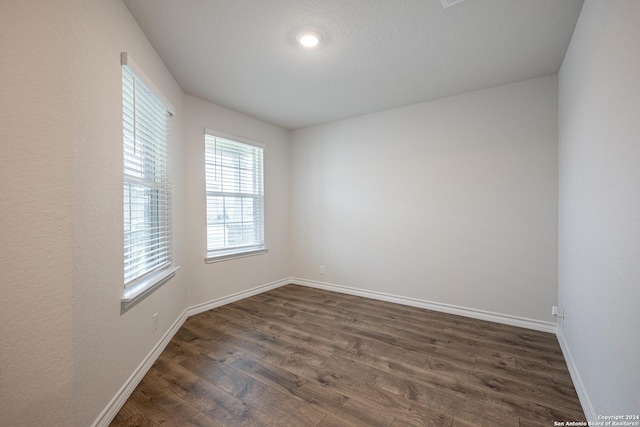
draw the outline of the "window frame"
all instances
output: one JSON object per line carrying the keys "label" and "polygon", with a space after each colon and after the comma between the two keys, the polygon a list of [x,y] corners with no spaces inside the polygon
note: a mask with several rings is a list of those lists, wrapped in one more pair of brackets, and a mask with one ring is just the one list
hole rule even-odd
{"label": "window frame", "polygon": [[[222,132],[205,127],[204,131],[205,183],[204,193],[205,197],[205,255],[204,259],[206,263],[214,263],[234,259],[264,254],[268,252],[266,240],[265,197],[265,168],[264,164],[265,152],[265,145],[255,141]],[[234,247],[215,249],[210,249],[209,244],[209,227],[208,220],[210,216],[208,198],[211,196],[220,196],[226,192],[207,191],[209,187],[207,170],[210,166],[207,160],[208,144],[207,138],[217,138],[239,144],[256,148],[261,150],[261,157],[262,163],[259,168],[262,173],[261,180],[261,188],[260,203],[261,211],[259,217],[261,221],[259,227],[261,231],[262,243],[258,243],[240,247]],[[240,197],[252,197],[248,195],[243,196],[239,193],[235,193],[229,192],[229,198],[233,195]]]}
{"label": "window frame", "polygon": [[[121,52],[122,133],[123,185],[124,196],[123,203],[123,247],[124,251],[123,276],[124,288],[121,303],[121,313],[125,312],[172,278],[179,267],[173,265],[172,214],[170,169],[171,171],[170,152],[171,117],[175,115],[175,111],[171,105],[157,88],[135,63],[126,52]],[[135,275],[128,276],[126,252],[128,248],[126,236],[133,223],[132,216],[124,214],[127,207],[133,212],[134,203],[131,198],[131,191],[134,186],[147,193],[143,196],[136,196],[144,211],[144,228],[147,234],[145,238],[150,240],[149,236],[153,227],[159,228],[164,237],[153,237],[159,242],[153,245],[146,241],[145,252],[152,252],[161,246],[166,249],[166,255],[157,257],[158,265],[143,269]],[[155,98],[152,102],[160,106],[162,110],[166,110],[166,123],[159,132],[161,141],[158,145],[149,135],[141,146],[145,154],[137,157],[131,154],[131,144],[135,147],[138,141],[143,141],[136,135],[139,130],[136,123],[136,104],[145,104],[151,98],[143,95],[138,97],[137,87],[141,82],[143,91]],[[125,92],[125,76],[127,72],[130,76],[134,85],[130,94]],[[126,101],[134,110],[132,118],[127,118],[125,106]],[[149,166],[149,162],[163,160],[160,167]],[[139,164],[137,177],[131,170],[137,160]],[[147,150],[156,150],[159,147],[161,151],[148,154]],[[125,203],[128,188],[129,194],[129,203]],[[154,126],[153,133],[158,130]]]}

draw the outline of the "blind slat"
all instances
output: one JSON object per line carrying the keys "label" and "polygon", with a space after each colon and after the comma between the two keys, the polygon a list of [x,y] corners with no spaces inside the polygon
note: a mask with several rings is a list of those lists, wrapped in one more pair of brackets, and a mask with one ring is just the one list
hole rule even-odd
{"label": "blind slat", "polygon": [[168,157],[168,108],[136,74],[129,66],[122,65],[123,91],[123,163],[124,185],[124,277],[125,287],[148,273],[171,263],[171,202]]}
{"label": "blind slat", "polygon": [[263,148],[211,135],[205,133],[205,162],[207,225],[207,252],[214,256],[216,251],[227,251],[231,249],[252,248],[264,247],[264,203]]}

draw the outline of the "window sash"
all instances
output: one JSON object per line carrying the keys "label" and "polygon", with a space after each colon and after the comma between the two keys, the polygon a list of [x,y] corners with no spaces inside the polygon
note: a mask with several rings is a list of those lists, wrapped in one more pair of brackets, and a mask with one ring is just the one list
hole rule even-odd
{"label": "window sash", "polygon": [[170,265],[172,261],[171,246],[171,204],[168,150],[168,127],[169,109],[164,103],[131,67],[123,63],[122,68],[123,92],[123,128],[124,252],[124,284],[126,288],[143,279],[157,271]]}
{"label": "window sash", "polygon": [[207,256],[212,257],[255,250],[264,248],[264,187],[263,148],[261,147],[205,133],[205,155],[207,234]]}

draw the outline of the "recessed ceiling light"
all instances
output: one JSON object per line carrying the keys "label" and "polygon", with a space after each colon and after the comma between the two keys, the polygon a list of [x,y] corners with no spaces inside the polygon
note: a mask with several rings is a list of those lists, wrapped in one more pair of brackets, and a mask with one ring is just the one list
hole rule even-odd
{"label": "recessed ceiling light", "polygon": [[320,43],[321,38],[319,33],[311,31],[304,31],[297,34],[296,38],[299,44],[304,48],[310,49],[318,47]]}

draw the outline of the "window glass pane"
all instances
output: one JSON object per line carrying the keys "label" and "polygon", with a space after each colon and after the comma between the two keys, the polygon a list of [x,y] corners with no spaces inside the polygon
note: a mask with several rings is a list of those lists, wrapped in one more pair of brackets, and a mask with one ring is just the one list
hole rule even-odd
{"label": "window glass pane", "polygon": [[263,190],[263,152],[262,148],[205,134],[205,168],[207,199],[207,249],[210,256],[215,256],[217,252],[221,252],[245,248],[251,250],[264,247]]}
{"label": "window glass pane", "polygon": [[168,172],[167,142],[168,138],[168,112],[166,107],[160,100],[128,66],[122,66],[123,86],[123,138],[124,208],[124,280],[125,286],[152,271],[170,264],[171,260],[170,186]]}

